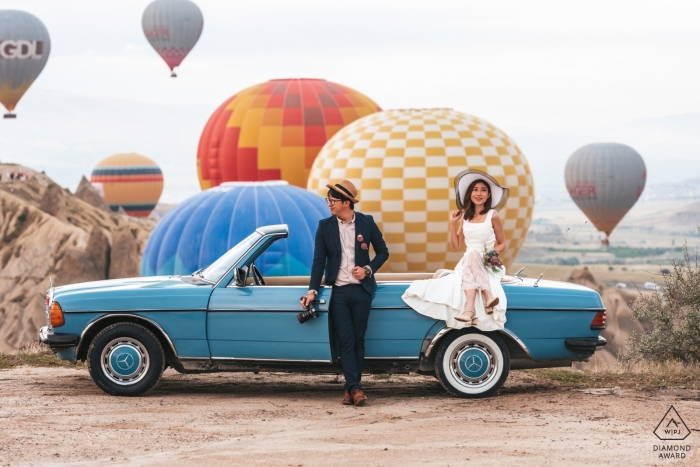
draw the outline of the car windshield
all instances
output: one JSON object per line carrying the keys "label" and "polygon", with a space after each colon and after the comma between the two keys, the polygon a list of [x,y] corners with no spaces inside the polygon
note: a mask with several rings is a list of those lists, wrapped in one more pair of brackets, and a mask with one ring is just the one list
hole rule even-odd
{"label": "car windshield", "polygon": [[213,284],[220,280],[223,275],[239,260],[246,251],[262,237],[259,233],[254,232],[231,249],[208,267],[195,273],[195,276]]}

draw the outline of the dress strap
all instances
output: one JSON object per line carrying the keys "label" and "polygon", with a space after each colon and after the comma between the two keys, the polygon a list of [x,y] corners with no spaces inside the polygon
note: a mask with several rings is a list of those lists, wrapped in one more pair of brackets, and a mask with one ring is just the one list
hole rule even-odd
{"label": "dress strap", "polygon": [[485,221],[485,222],[490,224],[491,223],[491,219],[495,211],[494,209],[490,209],[488,213],[487,212],[487,217]]}

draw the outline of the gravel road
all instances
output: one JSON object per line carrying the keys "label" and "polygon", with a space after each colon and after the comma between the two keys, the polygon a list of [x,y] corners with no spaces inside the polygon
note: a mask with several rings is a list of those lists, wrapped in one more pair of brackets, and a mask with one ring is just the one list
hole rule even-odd
{"label": "gravel road", "polygon": [[[572,390],[544,382],[525,372],[514,372],[496,397],[468,401],[449,397],[434,378],[421,376],[366,377],[364,387],[371,401],[363,408],[341,406],[342,380],[329,376],[304,376],[272,373],[246,374],[180,375],[168,369],[161,383],[144,398],[120,398],[107,396],[96,388],[85,369],[23,367],[0,372],[0,465],[29,465],[74,466],[93,465],[128,466],[309,466],[372,466],[555,465],[698,465],[700,442],[700,392],[682,389],[648,392],[613,389]],[[672,404],[692,432],[683,442],[660,442],[652,432]],[[685,459],[660,459],[653,446],[675,444],[690,446]]]}

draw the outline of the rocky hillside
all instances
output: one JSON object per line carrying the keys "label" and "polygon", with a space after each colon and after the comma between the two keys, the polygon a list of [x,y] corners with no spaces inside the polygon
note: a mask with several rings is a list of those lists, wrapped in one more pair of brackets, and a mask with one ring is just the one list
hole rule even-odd
{"label": "rocky hillside", "polygon": [[607,322],[606,329],[600,334],[609,341],[602,350],[598,350],[592,360],[593,364],[607,365],[614,364],[619,353],[624,351],[626,340],[632,331],[641,332],[648,328],[648,324],[638,321],[633,315],[630,306],[636,299],[638,295],[618,288],[608,287],[598,283],[586,266],[581,269],[574,269],[568,281],[583,285],[599,292],[603,300],[607,316]]}
{"label": "rocky hillside", "polygon": [[[0,164],[0,290],[0,351],[11,351],[25,343],[36,341],[38,329],[45,324],[44,311],[44,299],[51,277],[54,285],[115,278],[138,276],[143,248],[156,221],[129,217],[122,213],[112,213],[84,177],[75,195],[59,186],[44,174],[19,165]],[[8,180],[8,173],[29,174],[28,180]]]}

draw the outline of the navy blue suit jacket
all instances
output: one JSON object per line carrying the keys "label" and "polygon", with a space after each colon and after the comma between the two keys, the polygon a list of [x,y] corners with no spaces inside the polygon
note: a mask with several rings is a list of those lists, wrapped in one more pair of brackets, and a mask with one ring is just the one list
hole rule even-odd
{"label": "navy blue suit jacket", "polygon": [[[314,257],[311,272],[309,290],[318,290],[325,270],[325,285],[331,285],[335,283],[341,263],[342,250],[337,216],[331,217],[320,220],[316,231]],[[369,265],[373,272],[372,276],[360,281],[361,285],[372,295],[377,287],[374,275],[389,257],[389,252],[380,230],[371,215],[366,215],[355,211],[355,266],[364,266]],[[362,243],[373,246],[376,256],[370,260],[369,253],[369,248],[365,249],[360,248]],[[361,234],[364,242],[357,241],[357,236]]]}

